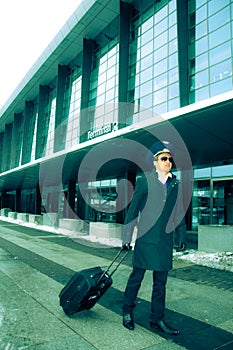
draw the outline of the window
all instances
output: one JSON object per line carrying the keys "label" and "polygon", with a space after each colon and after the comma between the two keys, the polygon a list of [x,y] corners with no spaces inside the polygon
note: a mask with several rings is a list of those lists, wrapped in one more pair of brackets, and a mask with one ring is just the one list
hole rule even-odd
{"label": "window", "polygon": [[219,45],[223,43],[223,41],[229,40],[231,36],[230,33],[230,24],[228,24],[220,28],[209,34],[209,43],[210,49]]}
{"label": "window", "polygon": [[[97,108],[94,114],[94,126],[91,126],[92,121],[90,118],[90,129],[102,126],[111,122],[117,121],[117,115],[114,111],[114,108],[117,108],[116,104],[118,100],[118,76],[119,54],[119,44],[112,45],[112,46],[106,53],[106,47],[101,49],[97,51],[95,56],[93,59],[93,65],[99,66],[91,75],[91,92],[89,98],[89,107],[94,106]],[[113,109],[112,106],[115,106]]]}
{"label": "window", "polygon": [[[167,3],[161,8],[158,9],[154,3],[154,8],[150,8],[147,13],[142,14],[134,19],[131,30],[131,38],[135,38],[130,42],[130,57],[129,76],[133,78],[129,80],[129,88],[128,101],[137,104],[143,111],[143,108],[149,108],[158,113],[163,113],[179,107],[179,89],[178,66],[177,28],[176,11],[176,1],[172,0]],[[129,119],[130,122],[135,119]],[[138,64],[134,64],[135,60]]]}
{"label": "window", "polygon": [[193,230],[197,230],[199,224],[203,225],[210,224],[210,181],[208,180],[203,180],[199,181],[194,182],[192,206],[193,204],[192,213],[192,228]]}
{"label": "window", "polygon": [[232,0],[225,0],[221,1],[215,0],[198,1],[194,0],[190,0],[188,4],[189,12],[189,30],[190,34],[189,51],[189,88],[190,94],[189,103],[195,102],[232,90],[233,85],[232,76],[232,42],[233,14],[230,10],[232,5]]}
{"label": "window", "polygon": [[[48,132],[46,145],[45,150],[45,156],[52,154],[54,149],[54,141],[55,123],[55,116],[56,102],[56,98],[53,98],[52,102],[51,103],[51,108],[48,112],[48,118],[46,122],[48,126]],[[46,135],[45,136],[46,138]]]}
{"label": "window", "polygon": [[215,15],[211,16],[210,17],[208,21],[208,28],[209,32],[215,31],[217,29],[229,22],[230,22],[230,14],[229,7],[226,7],[222,10],[217,12]]}
{"label": "window", "polygon": [[32,138],[31,156],[31,161],[35,160],[36,143],[36,137],[37,127],[38,117],[38,113],[36,110],[35,119],[33,118],[31,123],[30,124],[30,129],[29,134],[32,135],[33,135]]}
{"label": "window", "polygon": [[87,218],[91,221],[112,222],[116,222],[116,213],[117,209],[116,205],[117,193],[116,194],[117,180],[115,179],[108,179],[110,180],[94,181],[88,183],[88,189],[86,194],[87,198],[86,199],[89,205],[87,209],[88,211]]}
{"label": "window", "polygon": [[68,119],[67,127],[66,144],[66,148],[70,148],[74,145],[78,143],[79,138],[80,134],[79,126],[80,122],[80,114],[81,96],[81,92],[82,76],[78,76],[74,75],[73,78],[71,91],[71,95],[69,108]]}

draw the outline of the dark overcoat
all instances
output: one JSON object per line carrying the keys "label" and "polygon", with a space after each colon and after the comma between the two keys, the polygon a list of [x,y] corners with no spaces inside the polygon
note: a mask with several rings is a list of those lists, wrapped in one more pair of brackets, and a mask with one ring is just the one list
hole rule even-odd
{"label": "dark overcoat", "polygon": [[182,201],[179,189],[179,182],[173,173],[167,187],[162,184],[158,179],[157,172],[153,169],[151,172],[138,176],[130,205],[126,217],[123,229],[123,234],[122,238],[123,242],[131,242],[133,231],[136,224],[137,228],[137,238],[135,243],[133,261],[134,266],[156,271],[169,271],[172,267],[173,239],[173,232],[175,228],[181,237],[181,241],[185,242],[186,231]]}

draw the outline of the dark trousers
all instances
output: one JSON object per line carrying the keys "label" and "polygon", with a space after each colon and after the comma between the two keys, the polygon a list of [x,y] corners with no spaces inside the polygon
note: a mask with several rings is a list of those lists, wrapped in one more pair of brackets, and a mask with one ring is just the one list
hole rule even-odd
{"label": "dark trousers", "polygon": [[[153,283],[151,301],[151,312],[150,319],[152,322],[156,322],[160,320],[164,319],[165,306],[166,290],[166,286],[168,271],[153,271]],[[122,311],[123,309],[123,314],[130,313],[131,315],[135,306],[135,301],[144,276],[146,270],[141,268],[133,267],[133,271],[129,277],[126,288],[124,293],[123,304]]]}

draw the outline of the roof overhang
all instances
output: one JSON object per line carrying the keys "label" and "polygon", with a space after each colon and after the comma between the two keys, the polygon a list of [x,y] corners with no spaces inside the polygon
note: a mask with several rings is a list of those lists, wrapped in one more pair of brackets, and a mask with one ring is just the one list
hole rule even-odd
{"label": "roof overhang", "polygon": [[[76,145],[70,150],[57,153],[51,156],[36,160],[28,165],[24,165],[17,168],[0,174],[0,190],[10,191],[19,188],[34,188],[38,185],[49,186],[59,186],[68,182],[68,180],[77,180],[80,168],[82,165],[82,181],[111,177],[120,177],[125,175],[127,171],[133,172],[138,169],[137,163],[137,159],[141,158],[145,158],[145,153],[135,145],[141,145],[148,149],[155,142],[156,138],[162,132],[169,137],[169,132],[171,125],[183,141],[190,155],[193,167],[203,167],[233,163],[232,117],[233,113],[233,93],[231,92],[217,97],[188,106],[163,115],[156,123],[156,116],[142,122]],[[100,167],[97,174],[93,168],[93,163],[86,158],[91,156],[92,151],[95,150],[94,157],[96,164],[98,163]]]}
{"label": "roof overhang", "polygon": [[4,125],[13,122],[15,113],[23,113],[25,106],[25,101],[34,100],[39,92],[39,85],[49,85],[54,78],[58,74],[57,70],[58,65],[68,65],[74,57],[78,56],[83,51],[83,38],[90,39],[94,38],[110,23],[119,15],[120,9],[120,2],[113,0],[104,0],[100,1],[92,0],[83,0],[76,10],[44,51],[13,92],[0,111],[0,132],[4,132]]}

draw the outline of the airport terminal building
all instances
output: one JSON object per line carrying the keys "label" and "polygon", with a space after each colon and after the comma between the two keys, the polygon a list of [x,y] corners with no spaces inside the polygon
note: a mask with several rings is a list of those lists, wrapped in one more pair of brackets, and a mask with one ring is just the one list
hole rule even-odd
{"label": "airport terminal building", "polygon": [[42,215],[46,212],[56,214],[56,219],[80,219],[83,223],[81,230],[88,233],[91,224],[106,223],[113,225],[122,224],[138,170],[144,167],[138,158],[146,158],[144,153],[158,138],[169,139],[174,143],[178,140],[190,158],[193,180],[192,193],[186,216],[187,230],[197,232],[199,225],[216,225],[220,227],[233,225],[233,61],[233,0],[84,0],[33,66],[0,111],[0,203],[2,210],[6,208],[15,213]]}

